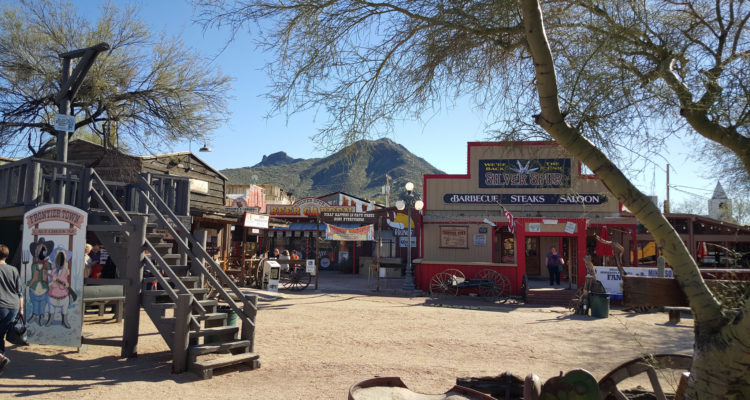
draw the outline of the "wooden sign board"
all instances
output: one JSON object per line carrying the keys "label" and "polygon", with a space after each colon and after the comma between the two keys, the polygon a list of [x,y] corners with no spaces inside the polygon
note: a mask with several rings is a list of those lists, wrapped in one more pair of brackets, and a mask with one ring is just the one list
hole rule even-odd
{"label": "wooden sign board", "polygon": [[688,306],[688,301],[686,296],[679,286],[677,280],[673,278],[641,277],[635,277],[625,276],[623,282],[623,304],[627,306],[645,306],[660,307],[664,306],[683,307]]}

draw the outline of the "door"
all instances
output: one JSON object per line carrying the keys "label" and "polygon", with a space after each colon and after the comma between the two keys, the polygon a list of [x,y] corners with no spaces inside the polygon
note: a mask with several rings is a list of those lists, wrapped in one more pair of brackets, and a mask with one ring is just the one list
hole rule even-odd
{"label": "door", "polygon": [[539,251],[539,237],[527,237],[525,240],[526,268],[526,274],[529,276],[537,276],[541,274],[540,266],[541,264],[541,255]]}
{"label": "door", "polygon": [[565,280],[569,282],[569,287],[574,286],[578,282],[577,265],[578,256],[577,251],[577,238],[573,237],[564,238],[561,252],[566,262],[563,274],[565,276]]}

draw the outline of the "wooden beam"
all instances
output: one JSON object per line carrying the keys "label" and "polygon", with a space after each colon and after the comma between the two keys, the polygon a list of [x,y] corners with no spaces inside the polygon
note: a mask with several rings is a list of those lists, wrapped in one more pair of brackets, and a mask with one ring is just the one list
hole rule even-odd
{"label": "wooden beam", "polygon": [[143,276],[142,259],[143,253],[142,248],[146,238],[146,226],[147,220],[145,216],[137,215],[132,218],[134,228],[128,238],[127,247],[127,262],[125,266],[125,275],[129,281],[129,285],[125,289],[126,303],[124,327],[123,328],[123,336],[124,340],[122,348],[122,357],[130,358],[137,356],[137,347],[139,331],[140,307],[140,298],[141,284]]}
{"label": "wooden beam", "polygon": [[189,344],[189,327],[191,315],[191,310],[192,294],[179,294],[176,304],[174,325],[174,335],[172,349],[172,357],[173,361],[172,368],[172,373],[181,373],[187,370],[187,356]]}

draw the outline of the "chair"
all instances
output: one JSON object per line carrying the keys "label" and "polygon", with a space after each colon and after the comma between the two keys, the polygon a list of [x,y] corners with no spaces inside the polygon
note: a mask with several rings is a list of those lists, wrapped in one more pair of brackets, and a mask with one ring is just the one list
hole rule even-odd
{"label": "chair", "polygon": [[378,269],[378,265],[376,264],[370,264],[368,268],[368,280],[369,282],[374,274],[377,279]]}

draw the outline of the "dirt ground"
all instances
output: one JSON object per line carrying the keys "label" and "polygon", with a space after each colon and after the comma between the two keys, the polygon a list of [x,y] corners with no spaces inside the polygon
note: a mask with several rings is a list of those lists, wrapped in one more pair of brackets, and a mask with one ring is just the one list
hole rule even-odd
{"label": "dirt ground", "polygon": [[[457,377],[492,376],[508,371],[522,378],[527,374],[534,373],[545,379],[575,368],[585,368],[598,379],[615,367],[645,352],[692,354],[692,320],[684,317],[679,325],[668,325],[666,313],[635,314],[612,308],[610,318],[599,319],[573,315],[561,308],[533,308],[521,305],[494,305],[473,298],[449,299],[382,297],[361,294],[285,294],[283,299],[260,302],[256,335],[256,351],[260,356],[261,368],[256,370],[242,368],[215,375],[211,380],[200,380],[192,373],[170,374],[170,352],[144,312],[141,317],[141,333],[137,359],[119,359],[120,348],[89,345],[87,352],[49,346],[9,347],[8,355],[12,361],[0,379],[0,398],[29,397],[44,399],[74,398],[79,399],[346,399],[349,387],[359,381],[377,376],[399,376],[413,390],[426,393],[443,393],[453,386]],[[96,338],[121,338],[122,326],[106,315],[102,318],[92,314],[85,317],[84,331]]]}

